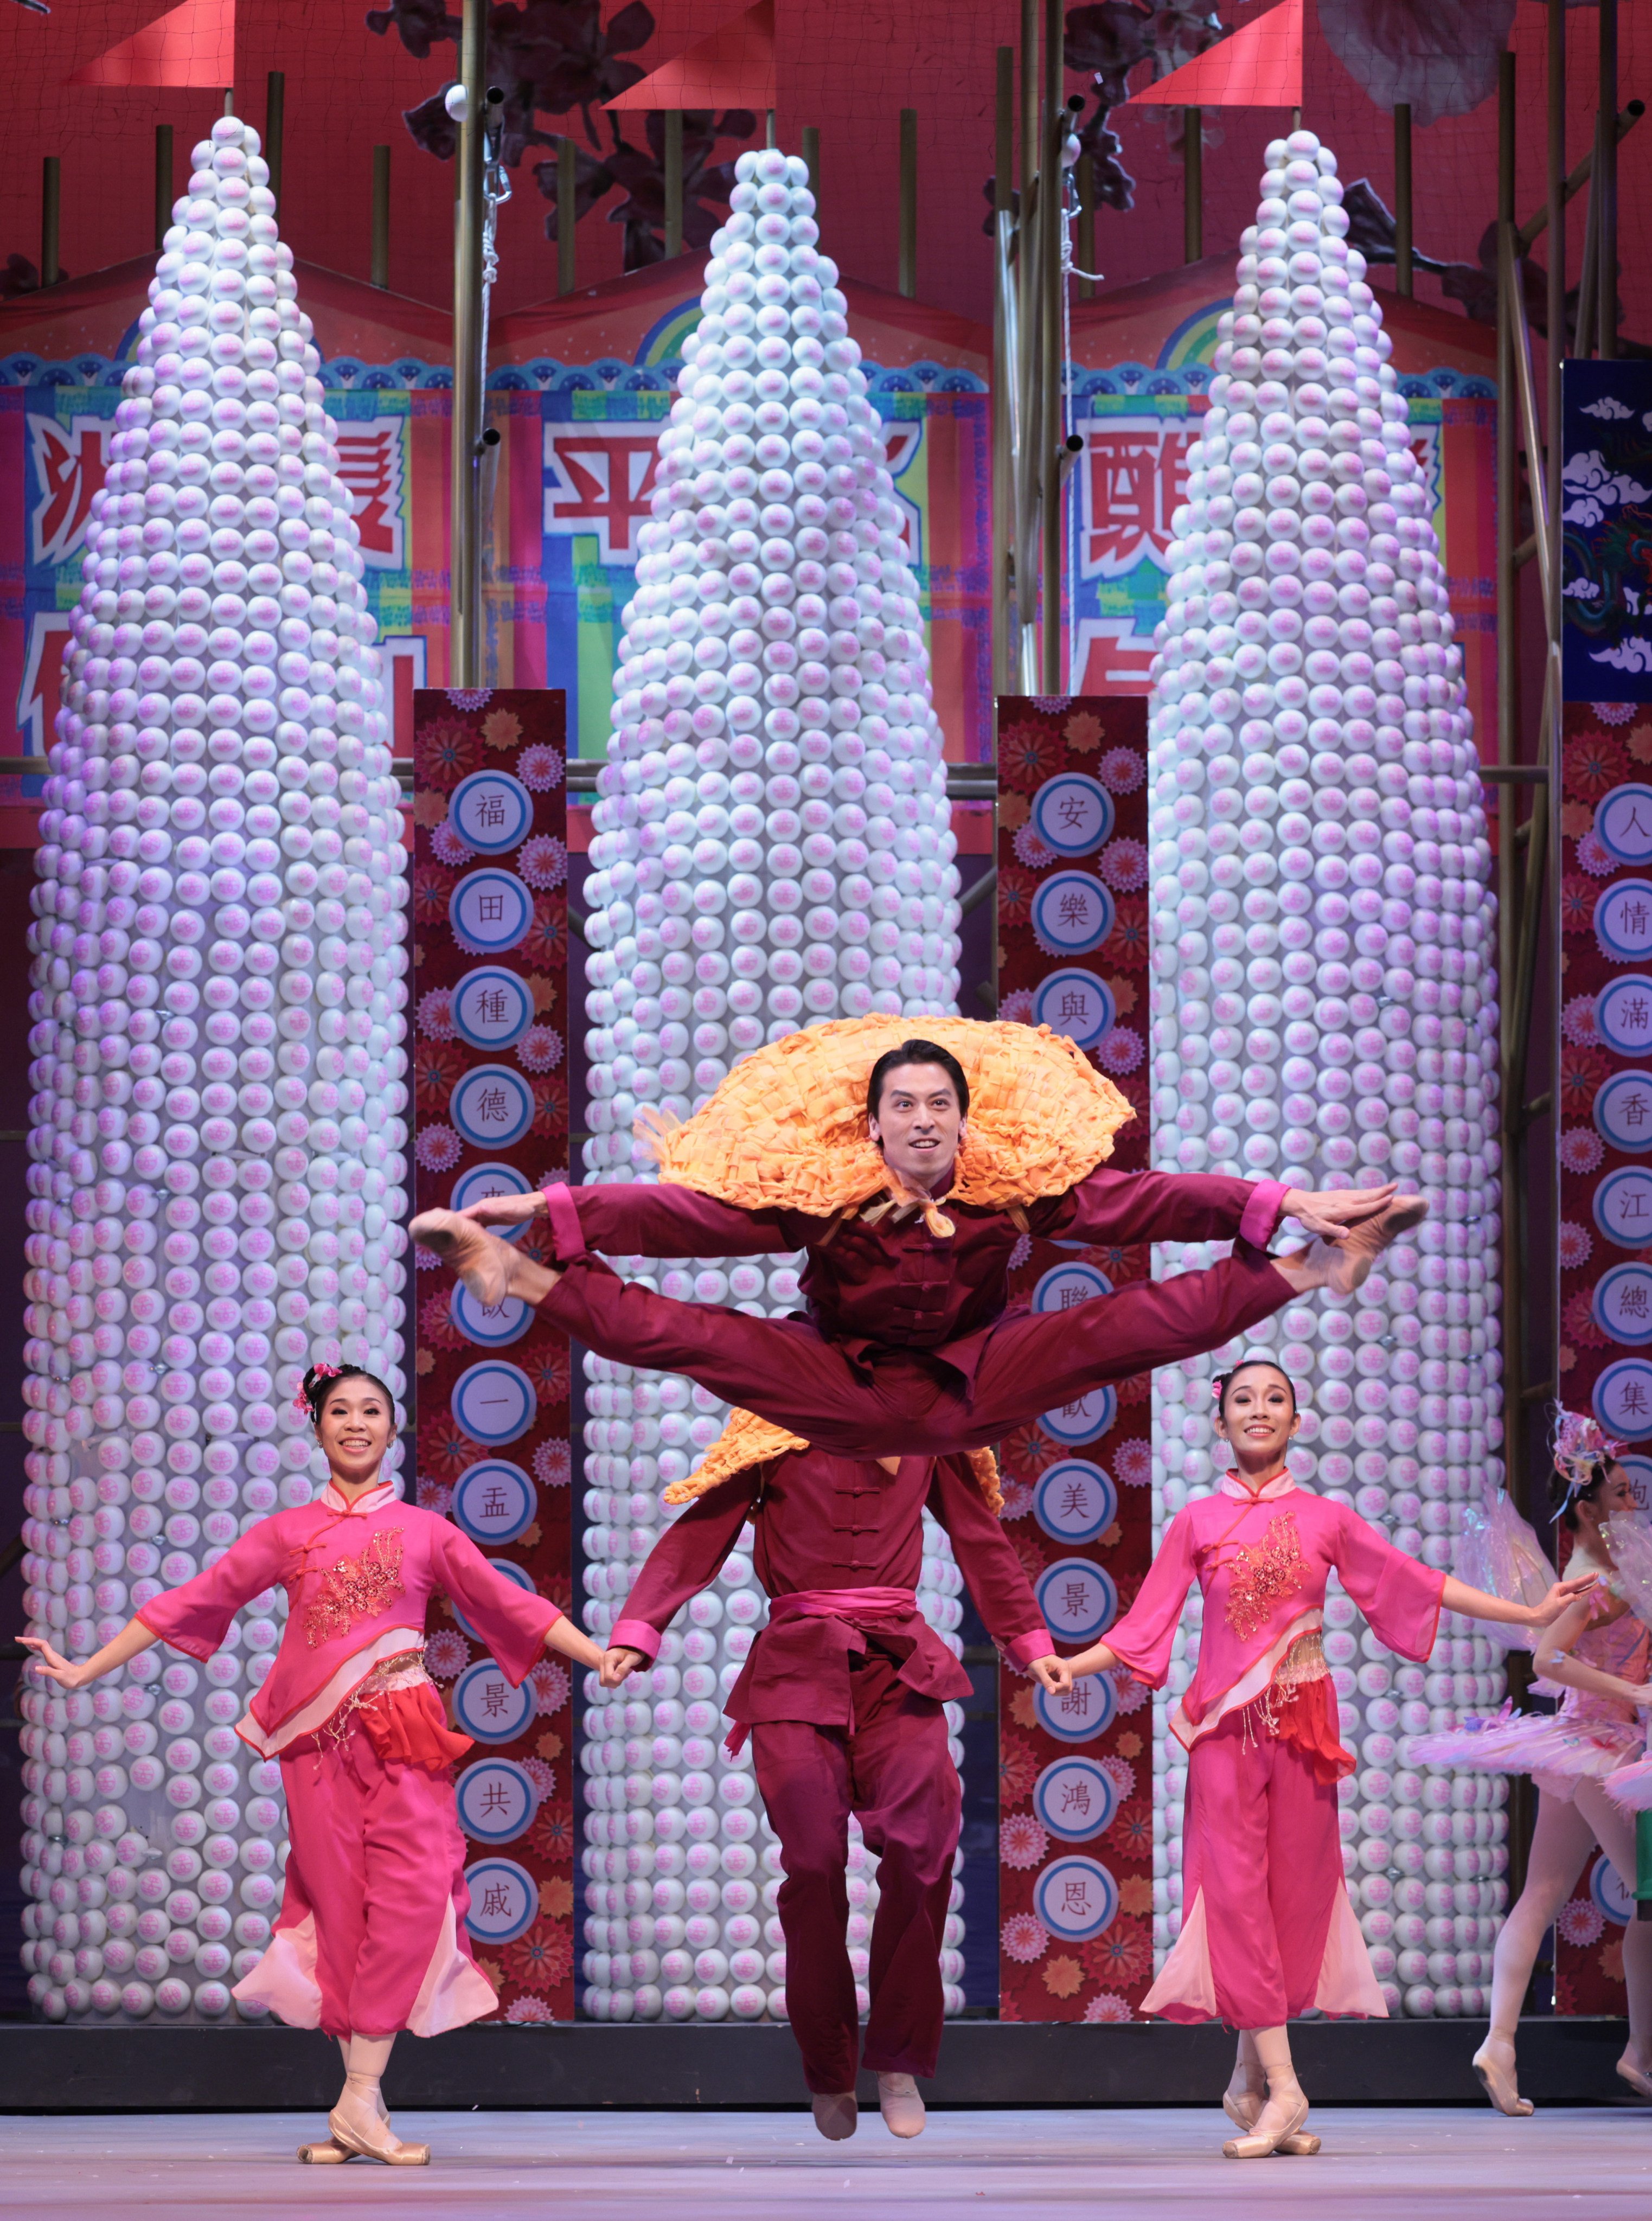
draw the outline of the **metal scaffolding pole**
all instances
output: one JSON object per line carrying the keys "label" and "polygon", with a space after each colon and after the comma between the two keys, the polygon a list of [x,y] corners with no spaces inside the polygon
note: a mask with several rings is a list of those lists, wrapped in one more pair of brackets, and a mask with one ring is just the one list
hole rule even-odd
{"label": "metal scaffolding pole", "polygon": [[475,687],[481,679],[481,447],[485,403],[482,385],[483,160],[485,135],[486,0],[462,0],[461,78],[465,103],[459,138],[459,201],[454,260],[454,380],[453,385],[450,673],[454,685]]}

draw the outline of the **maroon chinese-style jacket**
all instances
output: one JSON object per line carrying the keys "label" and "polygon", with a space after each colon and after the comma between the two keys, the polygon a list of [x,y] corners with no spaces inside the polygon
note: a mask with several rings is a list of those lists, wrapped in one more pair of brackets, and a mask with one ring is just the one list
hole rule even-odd
{"label": "maroon chinese-style jacket", "polygon": [[[770,1599],[804,1593],[917,1590],[923,1558],[922,1511],[926,1508],[945,1530],[987,1630],[1013,1664],[1023,1667],[1055,1652],[1023,1567],[964,1458],[904,1457],[892,1475],[879,1463],[841,1458],[810,1448],[750,1468],[707,1490],[662,1535],[645,1561],[609,1641],[653,1657],[674,1613],[715,1580],[749,1517],[754,1529],[753,1570]],[[869,1636],[846,1617],[823,1616],[787,1620],[760,1633],[724,1708],[737,1724],[797,1719],[838,1728],[854,1724],[851,1660],[865,1654]],[[901,1660],[897,1676],[918,1693],[947,1701],[971,1694],[969,1678],[933,1629],[915,1616],[905,1630],[869,1637]]]}
{"label": "maroon chinese-style jacket", "polygon": [[[625,1183],[546,1190],[555,1258],[566,1264],[594,1250],[621,1256],[698,1257],[807,1252],[801,1285],[807,1316],[823,1336],[857,1358],[879,1347],[929,1350],[973,1381],[985,1336],[1007,1310],[1009,1266],[1022,1230],[1005,1211],[948,1201],[944,1211],[956,1229],[950,1238],[933,1235],[917,1214],[901,1221],[829,1220],[788,1210],[756,1210],[729,1204],[679,1185]],[[1240,1238],[1264,1248],[1279,1223],[1285,1186],[1215,1175],[1125,1173],[1098,1167],[1068,1192],[1033,1203],[1024,1215],[1031,1235],[1076,1246]]]}

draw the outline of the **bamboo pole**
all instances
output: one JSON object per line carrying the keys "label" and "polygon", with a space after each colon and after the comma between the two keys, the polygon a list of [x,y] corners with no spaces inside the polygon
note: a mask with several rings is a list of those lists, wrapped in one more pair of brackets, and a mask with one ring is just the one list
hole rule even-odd
{"label": "bamboo pole", "polygon": [[1012,421],[1016,368],[1011,338],[1013,324],[1010,298],[1009,241],[1013,229],[1012,205],[1015,128],[1015,55],[1010,47],[997,49],[995,167],[994,173],[994,371],[992,385],[992,572],[993,684],[995,695],[1009,691],[1011,541],[1014,502]]}
{"label": "bamboo pole", "polygon": [[460,199],[454,267],[454,374],[452,422],[453,515],[450,559],[451,605],[451,684],[473,688],[481,678],[481,491],[479,463],[485,404],[481,381],[483,178],[486,0],[462,0],[461,75],[466,102],[458,148]]}
{"label": "bamboo pole", "polygon": [[[1093,156],[1086,153],[1079,159],[1076,178],[1078,203],[1076,260],[1080,273],[1095,272],[1095,187]],[[1095,297],[1096,285],[1093,275],[1079,274],[1077,291],[1080,299],[1088,300]]]}
{"label": "bamboo pole", "polygon": [[559,296],[566,296],[574,290],[576,283],[577,151],[573,139],[563,135],[557,141],[557,186],[556,234]]}
{"label": "bamboo pole", "polygon": [[[1510,1492],[1517,1505],[1525,1503],[1524,1414],[1520,1397],[1524,1369],[1524,1204],[1521,1190],[1521,1108],[1525,1075],[1514,1068],[1513,984],[1517,942],[1517,790],[1513,781],[1499,781],[1499,960],[1503,1142],[1502,1307],[1506,1467]],[[1517,665],[1514,547],[1517,532],[1511,304],[1505,274],[1512,258],[1499,254],[1497,350],[1499,404],[1496,433],[1497,754],[1499,769],[1513,766],[1517,758]],[[1514,225],[1515,57],[1506,53],[1499,60],[1498,216],[1499,241]]]}
{"label": "bamboo pole", "polygon": [[166,235],[172,222],[173,185],[173,126],[166,124],[155,126],[154,175],[154,244],[158,252],[164,245]]}
{"label": "bamboo pole", "polygon": [[41,285],[43,289],[59,282],[61,195],[60,158],[48,155],[42,161]]}
{"label": "bamboo pole", "polygon": [[269,171],[269,189],[279,207],[282,192],[285,72],[271,70],[266,78],[266,122],[262,152]]}
{"label": "bamboo pole", "polygon": [[1021,66],[1020,182],[1023,197],[1022,211],[1023,224],[1027,216],[1025,196],[1038,171],[1040,157],[1038,61],[1039,56],[1038,0],[1021,0]]}
{"label": "bamboo pole", "polygon": [[1042,220],[1043,289],[1042,345],[1044,392],[1042,437],[1038,460],[1042,483],[1043,543],[1042,572],[1043,691],[1050,696],[1064,691],[1062,598],[1064,427],[1063,394],[1066,374],[1061,257],[1064,180],[1063,153],[1068,121],[1062,100],[1065,22],[1062,0],[1046,0],[1044,47],[1043,147],[1045,165]]}
{"label": "bamboo pole", "polygon": [[903,297],[916,298],[917,167],[917,117],[916,109],[904,108],[899,112],[899,157],[898,290]]}
{"label": "bamboo pole", "polygon": [[684,199],[683,110],[673,109],[665,112],[663,129],[664,209],[664,241],[666,258],[680,256],[684,245]]}
{"label": "bamboo pole", "polygon": [[1599,328],[1599,353],[1603,360],[1617,356],[1618,268],[1618,133],[1612,127],[1618,115],[1618,0],[1599,0],[1599,114],[1602,120],[1599,144],[1599,217],[1596,234],[1598,266],[1596,282]]}
{"label": "bamboo pole", "polygon": [[[1594,159],[1593,147],[1567,178],[1559,199],[1563,209],[1592,178]],[[1517,236],[1521,253],[1527,253],[1548,226],[1552,201],[1547,202],[1520,228]],[[1645,103],[1636,98],[1627,103],[1616,120],[1616,139],[1621,143],[1645,114]]]}
{"label": "bamboo pole", "polygon": [[804,126],[801,133],[802,157],[808,169],[810,191],[815,200],[817,212],[820,200],[820,134],[818,127]]}
{"label": "bamboo pole", "polygon": [[[1566,312],[1566,241],[1564,222],[1555,225],[1548,254],[1547,295],[1546,400],[1548,424],[1547,482],[1549,524],[1553,539],[1550,563],[1552,597],[1548,616],[1551,641],[1560,638],[1561,611],[1558,591],[1561,579],[1560,516],[1562,508],[1561,420],[1561,369],[1567,349]],[[1566,0],[1547,0],[1548,66],[1547,207],[1562,207],[1566,193]]]}
{"label": "bamboo pole", "polygon": [[1396,291],[1410,298],[1414,291],[1411,108],[1410,103],[1401,103],[1394,108],[1396,251]]}
{"label": "bamboo pole", "polygon": [[382,290],[389,289],[391,172],[391,148],[387,145],[378,145],[372,148],[372,184],[371,254],[371,284]]}
{"label": "bamboo pole", "polygon": [[1184,213],[1184,260],[1189,265],[1203,258],[1202,109],[1188,106],[1183,109]]}

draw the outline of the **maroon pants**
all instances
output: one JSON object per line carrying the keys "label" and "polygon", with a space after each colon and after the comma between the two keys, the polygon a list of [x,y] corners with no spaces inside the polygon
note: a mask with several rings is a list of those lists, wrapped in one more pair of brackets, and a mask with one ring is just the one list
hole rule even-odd
{"label": "maroon pants", "polygon": [[610,1360],[685,1374],[720,1397],[839,1455],[945,1455],[994,1444],[1012,1430],[1108,1382],[1213,1349],[1280,1308],[1293,1292],[1267,1256],[1241,1242],[1231,1256],[1207,1269],[1131,1285],[1061,1312],[1006,1317],[985,1337],[972,1381],[942,1359],[920,1350],[875,1348],[858,1361],[804,1318],[758,1319],[730,1308],[679,1302],[620,1279],[600,1261],[585,1257],[568,1266],[539,1308],[591,1350]]}
{"label": "maroon pants", "polygon": [[855,1725],[849,1730],[788,1721],[755,1724],[752,1730],[754,1773],[771,1824],[778,1833],[785,1877],[779,1893],[779,1914],[785,1937],[787,2011],[811,2092],[845,2093],[855,2087],[860,2035],[855,1987],[846,1944],[848,1817],[858,1815],[867,1847],[879,1858],[879,1899],[871,1936],[865,2064],[869,2069],[933,2075],[943,2025],[943,1998],[939,1963],[961,1821],[961,1789],[948,1749],[943,1707],[897,1680],[897,1661],[873,1649],[851,1668]]}

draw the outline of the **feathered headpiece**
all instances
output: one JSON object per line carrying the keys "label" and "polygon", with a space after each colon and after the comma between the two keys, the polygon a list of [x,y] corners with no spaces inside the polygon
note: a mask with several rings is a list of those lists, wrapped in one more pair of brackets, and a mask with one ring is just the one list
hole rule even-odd
{"label": "feathered headpiece", "polygon": [[1572,1508],[1580,1495],[1597,1480],[1602,1463],[1622,1455],[1625,1444],[1608,1436],[1593,1415],[1573,1413],[1556,1404],[1551,1436],[1551,1454],[1555,1472],[1566,1485],[1566,1494],[1555,1516],[1557,1519]]}

